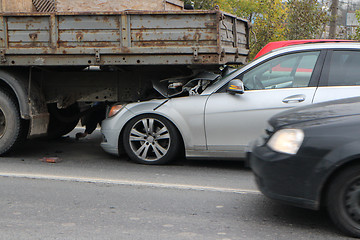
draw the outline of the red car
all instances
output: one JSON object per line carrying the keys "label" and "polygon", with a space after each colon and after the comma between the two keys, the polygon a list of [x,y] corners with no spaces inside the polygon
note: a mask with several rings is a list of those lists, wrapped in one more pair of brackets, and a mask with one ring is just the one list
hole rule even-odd
{"label": "red car", "polygon": [[301,44],[308,43],[315,43],[334,42],[345,42],[354,41],[352,40],[345,40],[327,39],[309,39],[305,40],[291,40],[281,41],[271,42],[264,46],[257,54],[254,59],[255,59],[275,49],[288,46],[291,45]]}

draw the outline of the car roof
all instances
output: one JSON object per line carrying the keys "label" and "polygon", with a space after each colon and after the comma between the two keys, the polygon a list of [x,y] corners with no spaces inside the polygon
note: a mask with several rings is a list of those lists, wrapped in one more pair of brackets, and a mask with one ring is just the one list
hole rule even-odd
{"label": "car roof", "polygon": [[257,54],[254,58],[255,59],[273,50],[288,46],[301,44],[318,43],[331,43],[346,42],[357,42],[353,40],[348,40],[328,39],[306,39],[304,40],[291,40],[281,41],[271,42],[264,46]]}

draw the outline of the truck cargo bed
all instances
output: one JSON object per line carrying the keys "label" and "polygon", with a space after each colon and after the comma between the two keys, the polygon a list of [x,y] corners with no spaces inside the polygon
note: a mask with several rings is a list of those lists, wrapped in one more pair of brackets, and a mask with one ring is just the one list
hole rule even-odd
{"label": "truck cargo bed", "polygon": [[135,11],[113,12],[63,13],[4,13],[0,15],[0,66],[46,66],[127,65],[220,65],[228,63],[244,63],[248,54],[248,25],[247,21],[219,11],[195,11]]}

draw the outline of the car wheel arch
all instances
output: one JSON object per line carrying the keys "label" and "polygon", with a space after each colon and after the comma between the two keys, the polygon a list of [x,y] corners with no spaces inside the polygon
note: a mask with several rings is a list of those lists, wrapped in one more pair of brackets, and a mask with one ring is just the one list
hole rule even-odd
{"label": "car wheel arch", "polygon": [[351,168],[355,166],[359,166],[360,164],[360,154],[348,158],[336,163],[332,170],[326,177],[323,183],[321,186],[318,197],[320,205],[321,208],[326,207],[326,197],[330,186],[332,182],[339,174],[347,169]]}

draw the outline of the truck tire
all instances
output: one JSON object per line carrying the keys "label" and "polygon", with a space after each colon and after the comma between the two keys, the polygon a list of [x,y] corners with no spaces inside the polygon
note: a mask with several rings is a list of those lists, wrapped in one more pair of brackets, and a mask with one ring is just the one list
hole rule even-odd
{"label": "truck tire", "polygon": [[338,175],[332,181],[329,187],[327,194],[327,209],[331,219],[338,228],[350,236],[355,237],[360,237],[360,192],[360,165],[356,165],[345,169]]}
{"label": "truck tire", "polygon": [[48,104],[48,110],[50,115],[47,138],[52,139],[56,139],[71,132],[77,125],[79,121],[79,112],[80,112],[79,108],[77,104],[74,104],[64,109],[58,109],[55,102],[52,104]]}
{"label": "truck tire", "polygon": [[29,129],[29,122],[25,120],[21,119],[18,106],[16,102],[6,91],[0,90],[0,156],[8,152],[24,141],[26,139]]}

